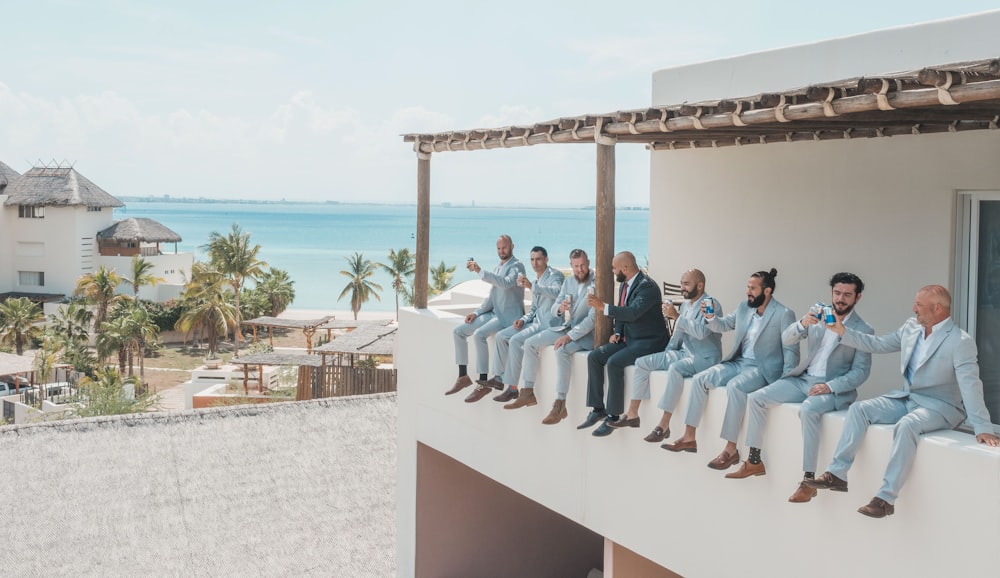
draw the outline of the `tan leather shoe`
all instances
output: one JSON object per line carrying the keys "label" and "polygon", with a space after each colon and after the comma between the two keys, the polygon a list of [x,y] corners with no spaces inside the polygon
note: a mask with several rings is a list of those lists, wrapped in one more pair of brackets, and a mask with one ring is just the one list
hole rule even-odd
{"label": "tan leather shoe", "polygon": [[722,452],[714,459],[707,464],[709,468],[717,470],[724,470],[739,462],[740,459],[738,450],[737,452],[730,453]]}
{"label": "tan leather shoe", "polygon": [[868,504],[858,509],[858,512],[864,515],[874,518],[882,518],[894,514],[894,505],[889,503],[878,497],[874,497]]}
{"label": "tan leather shoe", "polygon": [[504,388],[503,381],[494,377],[487,380],[476,380],[476,384],[479,385],[494,388],[492,389],[503,390]]}
{"label": "tan leather shoe", "polygon": [[809,501],[818,494],[818,490],[808,486],[804,483],[800,483],[794,493],[789,497],[788,501],[792,503],[805,503]]}
{"label": "tan leather shoe", "polygon": [[504,405],[504,409],[516,409],[527,406],[533,406],[537,404],[537,401],[533,392],[533,388],[521,388],[516,399],[512,402]]}
{"label": "tan leather shoe", "polygon": [[762,476],[766,474],[766,470],[762,461],[758,464],[753,464],[748,461],[744,461],[736,472],[732,472],[725,475],[726,478],[731,479],[741,479],[753,476]]}
{"label": "tan leather shoe", "polygon": [[689,441],[678,440],[678,441],[671,443],[666,443],[661,445],[661,448],[674,452],[684,452],[697,453],[697,442],[693,440]]}
{"label": "tan leather shoe", "polygon": [[489,394],[493,389],[487,386],[479,385],[463,400],[467,403],[473,403],[478,401]]}
{"label": "tan leather shoe", "polygon": [[563,419],[569,416],[565,406],[565,400],[556,399],[552,408],[547,416],[542,421],[543,424],[548,425],[556,424]]}
{"label": "tan leather shoe", "polygon": [[498,395],[493,397],[492,399],[497,402],[506,403],[517,398],[518,396],[518,390],[513,388],[512,386],[508,386],[503,392]]}
{"label": "tan leather shoe", "polygon": [[451,389],[445,392],[445,395],[450,395],[456,393],[469,386],[473,383],[471,379],[468,375],[464,375],[457,378]]}

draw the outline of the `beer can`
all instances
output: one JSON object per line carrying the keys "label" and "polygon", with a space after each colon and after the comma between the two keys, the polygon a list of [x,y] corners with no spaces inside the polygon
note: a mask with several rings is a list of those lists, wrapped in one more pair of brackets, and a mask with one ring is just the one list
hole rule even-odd
{"label": "beer can", "polygon": [[[565,323],[568,324],[571,322],[572,316],[572,309],[570,308],[563,312],[563,318]],[[568,294],[565,297],[565,301],[571,305],[573,300],[572,295]]]}
{"label": "beer can", "polygon": [[822,319],[824,307],[826,306],[823,302],[817,301],[814,306],[810,307],[810,313],[817,319]]}
{"label": "beer can", "polygon": [[836,322],[832,307],[828,306],[824,306],[822,309],[823,313],[823,317],[825,324],[830,325],[834,325]]}
{"label": "beer can", "polygon": [[714,315],[714,303],[712,298],[706,295],[702,300],[705,304],[705,315]]}

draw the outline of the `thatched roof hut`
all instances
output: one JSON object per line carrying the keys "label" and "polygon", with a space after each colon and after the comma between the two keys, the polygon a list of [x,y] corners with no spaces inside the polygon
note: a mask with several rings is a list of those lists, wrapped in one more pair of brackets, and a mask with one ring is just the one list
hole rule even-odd
{"label": "thatched roof hut", "polygon": [[0,160],[0,194],[5,194],[6,187],[15,179],[21,175]]}
{"label": "thatched roof hut", "polygon": [[98,240],[104,240],[120,242],[182,242],[181,236],[157,221],[147,218],[127,218],[118,221],[97,233]]}
{"label": "thatched roof hut", "polygon": [[35,167],[9,182],[4,193],[10,196],[4,202],[5,206],[19,205],[24,206],[83,206],[97,208],[125,206],[122,202],[102,189],[71,167]]}

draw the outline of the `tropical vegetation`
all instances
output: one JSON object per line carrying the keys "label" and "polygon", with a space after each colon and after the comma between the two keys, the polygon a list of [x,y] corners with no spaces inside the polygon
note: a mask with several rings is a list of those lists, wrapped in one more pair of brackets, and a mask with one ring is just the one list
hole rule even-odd
{"label": "tropical vegetation", "polygon": [[25,297],[7,299],[0,304],[0,343],[14,348],[17,355],[23,355],[25,347],[33,340],[41,336],[42,328],[36,324],[44,321],[44,315],[40,307]]}
{"label": "tropical vegetation", "polygon": [[378,292],[382,290],[382,286],[371,280],[377,270],[378,264],[364,258],[363,254],[356,252],[352,255],[344,259],[348,261],[348,269],[339,272],[350,279],[338,297],[338,301],[350,294],[351,300],[351,308],[356,321],[358,314],[363,304],[374,298],[380,302],[380,296]]}
{"label": "tropical vegetation", "polygon": [[407,279],[413,277],[415,269],[415,258],[408,248],[403,248],[397,251],[395,250],[390,250],[387,263],[376,264],[392,277],[391,287],[394,289],[396,318],[398,319],[400,294],[407,296],[410,292],[407,283]]}
{"label": "tropical vegetation", "polygon": [[259,259],[258,255],[261,248],[260,244],[251,244],[249,232],[243,231],[237,223],[233,223],[231,231],[226,236],[214,231],[210,234],[208,243],[203,247],[207,252],[211,266],[216,270],[231,287],[234,298],[235,313],[234,334],[234,352],[238,357],[241,335],[240,295],[246,280],[256,281],[261,278],[268,267],[267,263]]}

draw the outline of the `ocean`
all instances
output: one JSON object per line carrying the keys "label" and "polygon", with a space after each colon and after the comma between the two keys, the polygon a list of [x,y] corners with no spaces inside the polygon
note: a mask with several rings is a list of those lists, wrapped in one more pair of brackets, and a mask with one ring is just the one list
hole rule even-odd
{"label": "ocean", "polygon": [[[387,261],[389,249],[415,248],[416,207],[411,205],[376,205],[315,203],[150,202],[134,200],[115,212],[115,218],[144,217],[156,220],[179,234],[184,240],[177,244],[179,252],[193,251],[198,259],[205,259],[204,245],[214,230],[226,235],[234,222],[251,234],[251,242],[261,245],[260,258],[273,267],[286,270],[294,282],[296,296],[292,309],[350,309],[349,297],[337,300],[348,279],[339,272],[347,268],[346,257],[357,251],[372,261]],[[502,233],[510,234],[515,244],[514,254],[527,265],[529,249],[537,244],[547,249],[552,267],[567,268],[569,251],[580,247],[593,256],[595,241],[594,209],[511,208],[431,206],[430,263],[432,267],[443,261],[449,266],[457,266],[453,283],[475,278],[463,265],[471,256],[488,267],[496,263],[495,239]],[[631,250],[643,266],[648,252],[648,210],[618,210],[616,228],[616,250]],[[382,286],[381,300],[367,302],[361,310],[392,311],[395,303],[389,276],[380,270],[373,280]],[[164,252],[173,252],[173,244],[163,244]]]}

